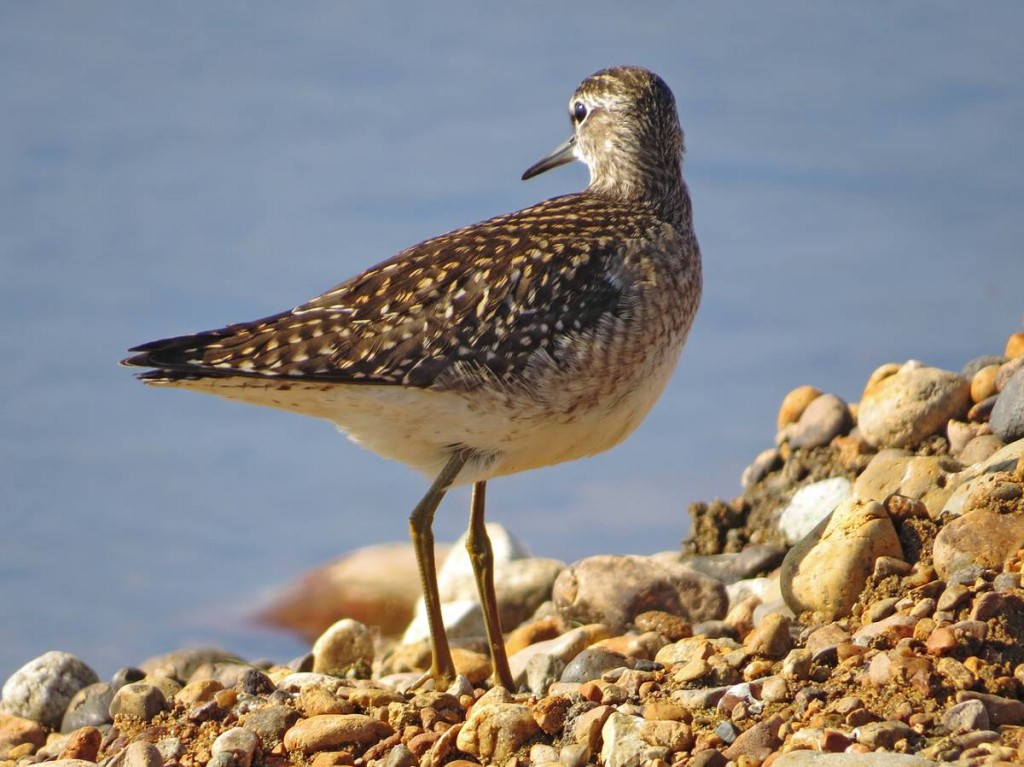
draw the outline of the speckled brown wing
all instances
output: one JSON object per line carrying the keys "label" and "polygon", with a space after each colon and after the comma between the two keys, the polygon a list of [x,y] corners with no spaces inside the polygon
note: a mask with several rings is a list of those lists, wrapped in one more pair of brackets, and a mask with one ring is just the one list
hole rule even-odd
{"label": "speckled brown wing", "polygon": [[327,382],[389,384],[441,388],[473,388],[477,383],[515,382],[540,350],[557,362],[566,334],[584,333],[607,317],[629,311],[615,260],[662,225],[654,216],[585,193],[556,198],[529,208],[442,235],[408,249],[293,310],[248,323],[144,344],[124,364],[157,369],[139,376],[152,381],[226,375],[264,376]]}

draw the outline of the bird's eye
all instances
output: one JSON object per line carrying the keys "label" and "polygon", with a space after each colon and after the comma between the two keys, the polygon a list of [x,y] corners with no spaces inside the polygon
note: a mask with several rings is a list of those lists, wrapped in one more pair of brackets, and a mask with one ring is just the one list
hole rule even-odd
{"label": "bird's eye", "polygon": [[573,114],[574,120],[578,123],[582,122],[585,118],[588,112],[586,105],[579,101],[576,101],[573,107]]}

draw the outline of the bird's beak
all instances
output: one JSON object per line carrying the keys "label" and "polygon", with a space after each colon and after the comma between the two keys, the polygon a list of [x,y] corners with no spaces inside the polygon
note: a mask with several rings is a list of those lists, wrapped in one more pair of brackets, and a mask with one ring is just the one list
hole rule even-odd
{"label": "bird's beak", "polygon": [[527,169],[523,175],[521,180],[526,180],[552,169],[570,162],[575,159],[574,151],[575,145],[575,135],[554,150],[548,155]]}

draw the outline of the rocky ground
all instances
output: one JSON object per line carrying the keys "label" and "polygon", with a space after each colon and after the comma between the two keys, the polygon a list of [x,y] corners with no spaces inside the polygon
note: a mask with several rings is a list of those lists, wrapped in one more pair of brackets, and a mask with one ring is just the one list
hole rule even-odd
{"label": "rocky ground", "polygon": [[[49,651],[7,679],[0,708],[0,767],[56,762],[67,767],[225,767],[474,765],[743,766],[843,765],[1022,764],[1024,753],[1024,334],[1017,333],[1001,354],[972,360],[958,373],[914,363],[882,366],[870,376],[859,404],[805,386],[795,390],[781,403],[776,440],[744,473],[741,498],[692,505],[693,536],[680,551],[648,557],[595,557],[571,565],[523,557],[513,540],[494,530],[503,561],[497,576],[516,691],[490,688],[477,611],[455,563],[442,574],[460,678],[449,691],[407,691],[429,660],[417,621],[399,642],[351,618],[335,623],[319,637],[311,654],[288,665],[244,661],[219,650],[185,650],[125,668],[103,683],[81,659]],[[405,614],[401,598],[388,593],[389,613]],[[374,615],[361,592],[362,618]]]}

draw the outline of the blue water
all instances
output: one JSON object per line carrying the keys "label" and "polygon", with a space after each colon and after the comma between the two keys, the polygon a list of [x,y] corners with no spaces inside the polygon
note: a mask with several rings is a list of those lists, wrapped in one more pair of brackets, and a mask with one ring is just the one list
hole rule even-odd
{"label": "blue water", "polygon": [[[6,2],[0,9],[0,677],[49,648],[73,650],[103,673],[186,643],[221,642],[248,656],[291,657],[301,645],[248,627],[243,616],[274,586],[349,549],[406,536],[406,514],[425,488],[421,477],[351,446],[324,423],[189,394],[146,389],[115,363],[132,344],[286,309],[424,237],[583,186],[584,168],[565,168],[521,184],[520,172],[567,136],[566,101],[580,78],[608,64],[639,63],[658,71],[675,90],[689,144],[686,165],[705,262],[705,300],[678,373],[649,421],[623,446],[598,458],[490,483],[490,513],[542,554],[570,560],[601,552],[645,553],[674,548],[686,534],[689,501],[737,495],[741,469],[773,439],[776,405],[789,388],[809,382],[853,401],[876,365],[913,357],[953,369],[980,353],[998,352],[1024,316],[1024,180],[1019,139],[1024,117],[1024,6],[1016,2],[875,4],[551,3],[413,5],[357,4]],[[466,496],[457,492],[438,514],[438,536],[453,539],[466,523]]]}

